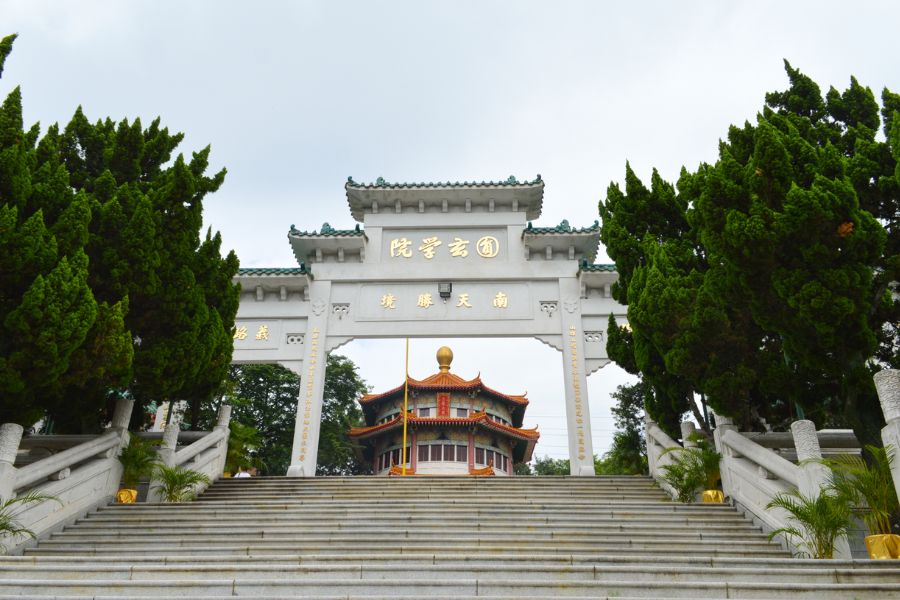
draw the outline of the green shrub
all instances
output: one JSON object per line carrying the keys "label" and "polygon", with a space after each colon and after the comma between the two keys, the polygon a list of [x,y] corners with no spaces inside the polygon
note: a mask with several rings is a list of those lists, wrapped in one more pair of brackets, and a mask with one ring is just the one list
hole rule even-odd
{"label": "green shrub", "polygon": [[121,450],[117,458],[123,467],[122,482],[124,488],[134,489],[141,479],[150,477],[159,464],[159,459],[153,441],[145,440],[129,434],[129,444]]}
{"label": "green shrub", "polygon": [[32,492],[0,502],[0,538],[9,538],[12,542],[21,537],[27,537],[34,538],[35,534],[29,529],[21,525],[17,518],[20,512],[24,509],[24,505],[50,500],[59,501],[56,497]]}
{"label": "green shrub", "polygon": [[709,442],[702,434],[694,433],[689,439],[697,444],[693,447],[676,447],[667,449],[663,454],[674,452],[678,452],[672,463],[661,467],[662,477],[676,492],[676,501],[688,503],[693,502],[697,493],[704,489],[716,489],[719,477],[719,462],[722,456],[712,448]]}
{"label": "green shrub", "polygon": [[206,475],[182,466],[171,467],[160,465],[155,472],[155,478],[159,483],[153,487],[153,490],[159,492],[164,502],[184,502],[193,500],[196,496],[196,486],[210,483],[210,479]]}
{"label": "green shrub", "polygon": [[886,534],[892,533],[892,519],[896,519],[900,513],[900,506],[891,473],[891,465],[894,459],[894,449],[890,446],[883,448],[867,444],[866,451],[870,458],[868,462],[859,456],[847,455],[824,461],[833,471],[833,487],[841,494],[847,497],[854,506],[853,510],[860,513],[871,535]]}
{"label": "green shrub", "polygon": [[776,529],[769,536],[770,540],[782,533],[800,549],[798,556],[820,559],[833,559],[836,540],[849,531],[851,519],[851,510],[849,497],[832,487],[825,487],[816,498],[810,498],[795,490],[782,494],[777,494],[767,506],[768,509],[781,508],[788,512],[790,521],[795,525]]}

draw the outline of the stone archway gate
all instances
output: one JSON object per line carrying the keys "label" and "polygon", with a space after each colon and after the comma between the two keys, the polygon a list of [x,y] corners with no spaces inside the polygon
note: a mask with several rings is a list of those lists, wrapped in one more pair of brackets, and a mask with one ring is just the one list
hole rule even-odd
{"label": "stone archway gate", "polygon": [[235,279],[243,286],[234,336],[234,363],[280,363],[301,375],[301,383],[289,476],[313,476],[315,472],[327,353],[355,338],[442,337],[534,337],[562,352],[571,475],[594,475],[590,419],[586,377],[609,362],[605,349],[605,332],[610,313],[623,323],[625,309],[611,298],[610,287],[618,278],[613,265],[593,265],[599,242],[599,224],[577,230],[564,221],[556,227],[535,227],[530,223],[541,214],[544,184],[539,175],[533,182],[519,182],[512,177],[502,182],[391,184],[379,179],[375,184],[359,184],[349,178],[345,188],[351,215],[365,226],[341,231],[324,224],[318,232],[298,231],[292,224],[288,237],[299,266],[290,268],[243,268]]}

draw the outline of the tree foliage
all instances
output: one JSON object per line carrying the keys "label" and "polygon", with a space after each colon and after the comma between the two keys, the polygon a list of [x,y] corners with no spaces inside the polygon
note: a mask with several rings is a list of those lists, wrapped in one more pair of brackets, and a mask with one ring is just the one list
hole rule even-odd
{"label": "tree foliage", "polygon": [[[743,427],[759,426],[761,419],[780,426],[801,413],[822,425],[850,424],[861,441],[877,441],[881,417],[871,378],[874,358],[878,365],[898,365],[900,303],[890,292],[900,278],[900,187],[897,144],[900,139],[900,97],[884,89],[881,110],[871,91],[852,78],[847,91],[832,89],[823,97],[813,81],[785,62],[791,88],[770,94],[755,123],[730,128],[715,164],[702,164],[693,172],[683,169],[675,187],[654,172],[649,190],[626,164],[625,191],[613,183],[599,209],[603,220],[601,238],[621,275],[612,295],[628,306],[628,327],[619,327],[611,317],[608,354],[629,372],[638,373],[654,390],[646,410],[672,434],[682,413],[691,409],[703,424],[693,400],[696,394]],[[877,139],[880,122],[887,141]]]}
{"label": "tree foliage", "polygon": [[204,410],[199,426],[205,428],[213,427],[218,404],[224,401],[232,405],[231,421],[256,430],[260,443],[255,450],[256,465],[262,475],[284,475],[290,463],[290,454],[296,417],[300,378],[293,372],[278,365],[260,364],[256,365],[232,365],[228,371],[228,394]]}
{"label": "tree foliage", "polygon": [[616,405],[611,408],[617,430],[613,435],[613,440],[610,448],[595,465],[596,474],[613,475],[647,474],[648,470],[643,420],[644,404],[652,400],[653,388],[642,381],[636,384],[619,386],[612,396],[616,401]]}
{"label": "tree foliage", "polygon": [[[261,364],[257,365],[231,365],[229,372],[229,392],[204,409],[200,421],[201,427],[212,427],[219,404],[225,400],[232,405],[232,421],[257,430],[259,443],[255,451],[256,464],[263,475],[283,475],[291,462],[291,453],[296,420],[300,377],[280,365]],[[347,435],[350,427],[363,425],[363,417],[357,401],[367,388],[354,363],[343,355],[328,355],[326,368],[323,406],[317,462],[317,475],[342,475],[369,473],[370,466],[359,460]]]}
{"label": "tree foliage", "polygon": [[340,355],[328,354],[324,388],[324,399],[316,471],[317,475],[353,475],[371,473],[371,465],[359,460],[352,444],[347,435],[350,428],[364,425],[363,414],[357,400],[368,391],[365,381],[358,374],[356,365],[349,359]]}
{"label": "tree foliage", "polygon": [[[79,107],[65,129],[53,124],[41,137],[39,126],[23,129],[20,90],[15,88],[0,108],[0,339],[0,406],[3,420],[29,424],[47,415],[58,432],[95,430],[105,422],[111,399],[128,392],[141,404],[172,399],[208,400],[219,388],[229,364],[232,346],[231,332],[238,302],[238,289],[231,281],[239,266],[235,254],[221,257],[221,237],[210,232],[201,240],[203,198],[223,183],[225,170],[207,177],[209,147],[188,159],[172,154],[184,136],[160,127],[159,118],[145,129],[139,119],[116,122],[108,118],[91,123]],[[0,42],[0,71],[14,39],[12,35]],[[144,416],[139,407],[134,420]]]}

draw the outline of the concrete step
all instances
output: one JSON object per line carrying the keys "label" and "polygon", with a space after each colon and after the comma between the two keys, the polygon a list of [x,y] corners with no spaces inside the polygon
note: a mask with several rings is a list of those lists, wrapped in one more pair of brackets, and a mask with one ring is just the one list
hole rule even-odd
{"label": "concrete step", "polygon": [[373,596],[431,598],[435,596],[460,597],[507,596],[521,598],[525,596],[549,597],[647,597],[686,598],[754,598],[767,597],[824,599],[837,598],[896,599],[900,594],[900,583],[810,583],[641,581],[619,580],[591,581],[527,581],[520,579],[445,579],[422,577],[407,582],[398,578],[386,580],[368,579],[341,580],[304,578],[295,580],[286,578],[179,580],[134,580],[98,579],[90,581],[79,579],[40,580],[22,579],[0,581],[0,594],[21,596],[74,594],[104,597],[140,596],[146,597],[214,595],[223,596],[291,596],[354,597],[367,598]]}
{"label": "concrete step", "polygon": [[615,541],[611,543],[592,541],[570,541],[554,540],[552,544],[536,542],[511,544],[504,541],[490,540],[455,539],[436,542],[410,541],[331,541],[324,543],[303,540],[286,542],[259,540],[254,543],[194,543],[180,539],[178,543],[143,541],[135,542],[110,540],[98,544],[46,541],[36,547],[25,550],[26,555],[70,554],[111,555],[126,553],[130,555],[171,553],[181,555],[201,555],[205,553],[221,555],[264,555],[292,553],[311,555],[347,553],[358,557],[361,552],[375,557],[379,552],[419,554],[439,554],[443,552],[469,552],[474,556],[489,557],[496,554],[514,553],[524,557],[540,553],[580,554],[617,552],[625,556],[641,556],[651,559],[676,553],[683,556],[716,557],[788,557],[785,551],[764,541],[743,541],[737,544],[724,543],[720,540],[705,540],[689,539],[678,542],[671,541],[661,544],[654,541]]}
{"label": "concrete step", "polygon": [[[544,512],[513,517],[488,514],[470,514],[460,510],[451,514],[440,513],[412,514],[402,511],[396,511],[389,514],[379,513],[378,523],[387,527],[404,526],[414,523],[418,526],[470,526],[474,524],[507,525],[511,527],[525,527],[542,525],[579,526],[664,527],[670,526],[710,527],[747,527],[749,522],[737,515],[717,515],[713,517],[671,515],[657,516],[632,515],[606,516],[567,516]],[[176,515],[112,516],[100,513],[76,522],[79,529],[165,527],[213,527],[217,529],[228,527],[266,527],[270,526],[301,527],[331,524],[338,528],[349,529],[358,526],[367,526],[373,523],[371,516],[364,516],[354,513],[331,514],[326,512],[302,513],[286,517],[270,514],[243,513],[239,514],[230,512],[219,515]]]}
{"label": "concrete step", "polygon": [[[224,578],[249,580],[282,579],[288,580],[313,579],[354,580],[361,579],[384,580],[413,580],[422,576],[422,565],[389,564],[285,565],[258,563],[250,565],[239,563],[213,565],[198,563],[183,563],[176,565],[105,565],[101,571],[94,565],[0,565],[0,581],[24,579],[73,580],[89,581],[100,580],[140,581],[153,580],[198,580]],[[739,567],[702,567],[679,564],[649,566],[645,565],[544,565],[500,564],[490,563],[453,565],[443,563],[428,565],[428,576],[440,579],[518,579],[532,581],[601,581],[666,582],[676,581],[697,582],[713,582],[722,581],[752,583],[760,581],[760,572],[757,568]],[[765,570],[766,583],[900,583],[900,567],[866,570],[855,568],[833,568],[826,563],[814,568],[777,567]]]}
{"label": "concrete step", "polygon": [[174,543],[186,534],[190,536],[192,543],[228,540],[236,543],[251,542],[261,539],[271,540],[338,541],[353,539],[362,541],[367,539],[404,540],[414,539],[420,541],[447,539],[488,540],[501,538],[511,542],[528,542],[548,540],[603,539],[657,540],[662,545],[668,540],[701,539],[737,541],[744,539],[768,539],[762,531],[735,527],[700,529],[688,527],[652,528],[612,527],[515,527],[482,525],[463,529],[452,529],[442,526],[430,527],[410,526],[386,528],[382,525],[374,523],[368,527],[339,529],[332,527],[247,529],[209,529],[201,531],[192,531],[186,528],[134,531],[122,531],[114,528],[97,531],[72,530],[55,533],[48,540],[77,542],[144,538]]}
{"label": "concrete step", "polygon": [[648,534],[699,533],[725,533],[739,535],[754,532],[746,524],[722,523],[669,523],[664,521],[646,522],[616,522],[612,520],[597,522],[518,522],[509,519],[487,520],[424,520],[412,517],[408,520],[380,520],[376,523],[359,521],[350,522],[332,521],[306,522],[302,521],[280,523],[270,520],[263,522],[251,518],[224,523],[188,521],[147,524],[119,523],[113,522],[85,523],[76,530],[70,529],[64,534],[79,533],[85,535],[114,537],[148,535],[215,534],[233,535],[235,531],[258,533],[264,537],[278,533],[294,536],[333,531],[366,533],[371,534],[384,531],[408,537],[408,533],[445,532],[454,527],[462,527],[484,533],[491,532],[504,534],[510,531],[543,533],[550,532],[568,533],[583,532],[593,535],[620,535],[624,533]]}
{"label": "concrete step", "polygon": [[114,505],[102,508],[101,511],[120,511],[134,514],[142,512],[156,513],[161,510],[166,513],[187,512],[203,513],[221,508],[240,508],[246,510],[298,510],[302,508],[317,508],[331,510],[358,510],[362,507],[432,511],[463,507],[470,510],[489,510],[496,512],[515,513],[549,509],[565,511],[588,510],[593,513],[603,510],[625,512],[643,511],[661,513],[694,513],[713,514],[717,513],[734,514],[734,508],[725,504],[682,504],[667,502],[605,502],[558,498],[552,500],[517,502],[502,498],[470,500],[462,499],[435,499],[426,503],[405,499],[388,500],[381,498],[366,500],[349,501],[320,498],[292,501],[288,499],[263,501],[241,500],[222,500],[182,503]]}
{"label": "concrete step", "polygon": [[575,479],[351,478],[282,479],[253,478],[218,482],[195,503],[111,506],[98,510],[17,557],[0,558],[0,599],[25,596],[31,598],[150,598],[192,600],[246,596],[262,600],[301,597],[312,599],[465,600],[484,597],[529,600],[556,598],[874,598],[900,598],[900,565],[879,561],[796,561],[730,506],[674,504],[646,478]]}

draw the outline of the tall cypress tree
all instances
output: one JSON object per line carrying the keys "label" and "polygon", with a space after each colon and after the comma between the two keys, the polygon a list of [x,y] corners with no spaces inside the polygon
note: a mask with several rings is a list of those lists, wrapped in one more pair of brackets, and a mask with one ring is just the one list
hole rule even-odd
{"label": "tall cypress tree", "polygon": [[[62,132],[55,124],[40,139],[37,125],[26,132],[22,128],[20,92],[16,88],[0,110],[0,326],[0,406],[8,419],[29,424],[42,415],[49,416],[55,431],[94,431],[106,421],[113,397],[130,392],[140,403],[184,398],[209,399],[224,378],[231,354],[231,332],[237,307],[237,287],[231,281],[239,265],[233,253],[222,258],[218,233],[201,243],[202,199],[222,184],[226,170],[207,177],[209,148],[193,154],[190,160],[172,154],[184,136],[160,127],[158,118],[145,130],[139,120],[115,122],[108,118],[91,124],[80,107]],[[12,35],[0,42],[0,71],[14,39]],[[137,422],[145,415],[138,409],[132,415]]]}
{"label": "tall cypress tree", "polygon": [[[0,420],[31,424],[44,414],[43,399],[55,392],[56,382],[68,372],[72,361],[97,319],[98,306],[88,283],[88,259],[84,248],[91,216],[82,197],[74,196],[68,186],[67,173],[51,160],[44,160],[36,150],[37,127],[25,132],[22,123],[21,92],[17,87],[7,97],[0,110]],[[58,193],[68,207],[45,216],[42,199]],[[9,36],[0,41],[0,71],[11,49],[15,36]]]}
{"label": "tall cypress tree", "polygon": [[[674,222],[690,224],[685,236],[653,237],[621,215],[640,210],[644,194],[612,194],[602,208],[604,239],[617,266],[623,253],[632,341],[629,347],[637,360],[624,360],[643,372],[648,383],[663,375],[682,378],[723,413],[750,427],[760,418],[783,423],[803,413],[821,425],[851,425],[863,442],[877,441],[881,418],[871,381],[872,357],[896,365],[900,303],[891,297],[890,286],[900,278],[898,266],[898,224],[900,201],[892,117],[900,105],[896,95],[884,90],[882,114],[889,142],[878,141],[879,108],[872,92],[853,79],[842,94],[833,89],[823,98],[816,84],[786,63],[791,88],[766,95],[767,104],[754,125],[730,128],[727,140],[720,143],[719,161],[680,175],[677,198],[685,213]],[[610,355],[630,349],[618,331],[609,338]],[[646,372],[638,359],[652,351],[662,359]]]}

